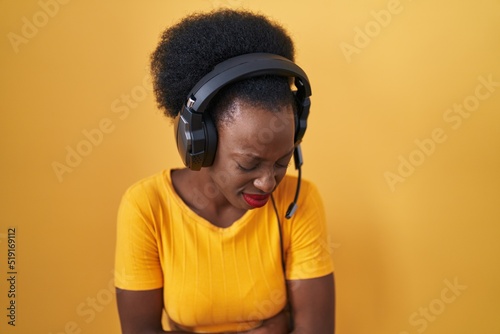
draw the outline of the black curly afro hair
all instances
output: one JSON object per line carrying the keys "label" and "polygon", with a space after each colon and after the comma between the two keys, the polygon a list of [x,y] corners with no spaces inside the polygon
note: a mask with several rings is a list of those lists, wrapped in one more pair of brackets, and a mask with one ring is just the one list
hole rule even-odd
{"label": "black curly afro hair", "polygon": [[[243,54],[259,52],[273,53],[294,61],[294,47],[291,38],[281,26],[262,15],[246,11],[225,9],[204,13],[192,14],[163,32],[158,46],[151,56],[151,70],[156,98],[159,107],[168,117],[173,118],[178,114],[186,100],[188,93],[200,79],[222,61]],[[260,107],[270,110],[279,110],[288,105],[295,106],[289,78],[267,75],[235,82],[223,88],[212,101],[207,110],[217,124],[231,118],[232,105],[236,98],[255,107]]]}

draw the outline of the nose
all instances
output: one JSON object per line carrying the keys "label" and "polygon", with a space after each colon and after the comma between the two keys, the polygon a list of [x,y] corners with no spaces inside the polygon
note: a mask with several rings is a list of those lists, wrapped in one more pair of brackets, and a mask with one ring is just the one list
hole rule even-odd
{"label": "nose", "polygon": [[274,169],[270,169],[263,172],[262,173],[259,177],[255,178],[253,183],[256,188],[265,193],[270,193],[273,191],[277,184]]}

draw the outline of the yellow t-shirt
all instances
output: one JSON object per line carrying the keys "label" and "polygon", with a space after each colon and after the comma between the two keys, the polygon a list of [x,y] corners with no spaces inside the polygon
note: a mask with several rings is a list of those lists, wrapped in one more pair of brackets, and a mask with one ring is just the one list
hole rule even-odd
{"label": "yellow t-shirt", "polygon": [[124,195],[118,213],[117,240],[115,270],[118,274],[115,280],[116,287],[127,290],[149,290],[163,287],[165,309],[169,318],[181,328],[195,332],[243,331],[256,326],[263,320],[273,316],[284,308],[286,298],[277,215],[281,221],[286,262],[286,279],[290,280],[320,277],[331,273],[333,269],[327,238],[327,232],[323,204],[315,187],[309,182],[302,180],[298,211],[289,220],[284,217],[287,209],[294,197],[297,179],[287,174],[274,193],[277,208],[277,214],[270,200],[264,207],[248,211],[228,228],[222,228],[215,226],[192,211],[175,192],[170,177],[170,172],[166,170],[140,181],[128,189]]}

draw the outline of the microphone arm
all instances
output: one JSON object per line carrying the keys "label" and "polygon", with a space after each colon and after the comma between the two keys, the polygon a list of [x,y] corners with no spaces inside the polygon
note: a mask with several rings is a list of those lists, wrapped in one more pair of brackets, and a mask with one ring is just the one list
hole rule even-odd
{"label": "microphone arm", "polygon": [[301,179],[301,167],[303,163],[303,160],[302,153],[300,145],[295,146],[294,155],[294,161],[295,167],[298,171],[298,178],[296,190],[293,202],[289,205],[288,209],[285,216],[288,219],[290,219],[296,211],[298,207],[297,203],[300,191]]}

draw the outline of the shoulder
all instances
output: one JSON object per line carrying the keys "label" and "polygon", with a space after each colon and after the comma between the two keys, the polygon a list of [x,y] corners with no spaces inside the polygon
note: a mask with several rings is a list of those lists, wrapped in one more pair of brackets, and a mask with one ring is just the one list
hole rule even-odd
{"label": "shoulder", "polygon": [[138,221],[146,222],[146,225],[159,224],[166,221],[169,216],[167,213],[177,212],[182,209],[178,199],[175,195],[170,178],[170,170],[165,170],[137,181],[127,188],[122,197],[119,205],[118,214],[118,221],[123,224],[127,223],[136,226]]}
{"label": "shoulder", "polygon": [[123,195],[123,200],[135,203],[140,203],[145,201],[149,202],[156,201],[165,196],[169,188],[169,184],[171,184],[169,173],[166,169],[155,174],[154,174],[137,181],[127,188]]}

